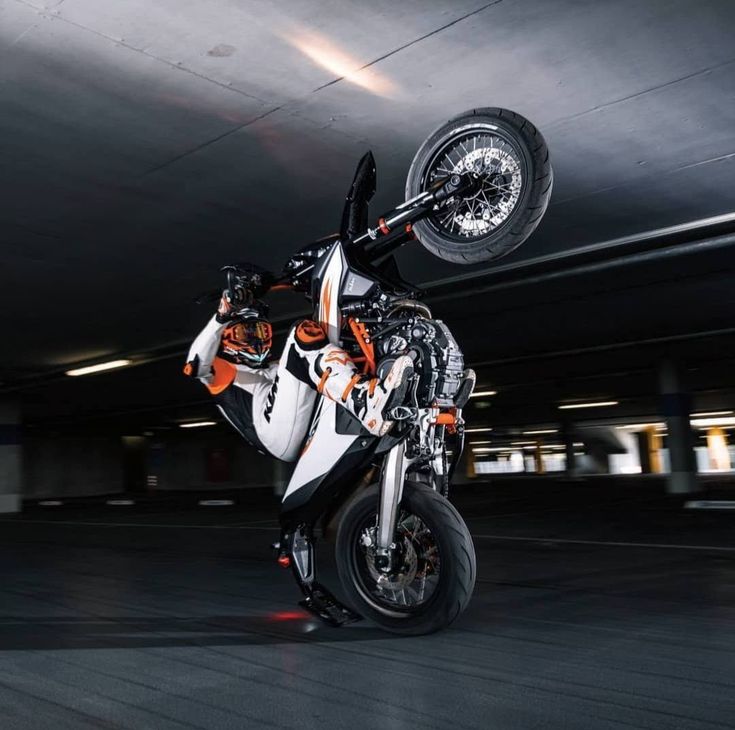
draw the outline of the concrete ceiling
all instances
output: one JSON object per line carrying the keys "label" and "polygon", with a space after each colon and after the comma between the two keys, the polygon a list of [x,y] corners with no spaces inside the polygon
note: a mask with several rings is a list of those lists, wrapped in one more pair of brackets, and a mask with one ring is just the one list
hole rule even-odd
{"label": "concrete ceiling", "polygon": [[[190,305],[193,295],[215,283],[220,264],[248,259],[278,270],[294,247],[336,229],[343,196],[357,158],[370,147],[378,160],[379,188],[374,212],[400,201],[408,164],[424,136],[450,116],[477,106],[505,106],[526,115],[546,134],[557,176],[552,204],[538,231],[513,257],[518,260],[623,235],[735,210],[735,4],[724,0],[613,0],[591,3],[584,0],[406,1],[266,3],[247,0],[60,0],[0,0],[0,236],[4,276],[0,296],[5,332],[0,378],[6,381],[79,362],[180,341],[190,336],[205,316]],[[404,274],[416,281],[432,281],[466,271],[417,249],[400,253]],[[724,281],[712,292],[701,282],[691,297],[715,307],[728,286]],[[616,301],[605,310],[605,337],[622,337]],[[533,350],[533,341],[511,336],[506,352]],[[537,326],[539,348],[554,330]],[[472,343],[480,358],[493,355]]]}

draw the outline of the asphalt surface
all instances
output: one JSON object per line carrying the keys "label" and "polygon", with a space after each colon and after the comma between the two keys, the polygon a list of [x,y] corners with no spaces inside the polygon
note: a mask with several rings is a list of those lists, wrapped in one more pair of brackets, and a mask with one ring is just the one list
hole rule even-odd
{"label": "asphalt surface", "polygon": [[[478,486],[455,495],[476,540],[479,582],[468,610],[449,631],[427,637],[397,638],[364,621],[338,630],[321,624],[295,606],[299,595],[290,575],[274,562],[267,544],[275,538],[275,503],[264,493],[250,492],[231,507],[194,508],[169,499],[116,507],[83,503],[52,508],[33,507],[0,523],[0,727],[4,730],[83,728],[493,728],[733,728],[735,697],[735,512],[692,511],[633,487],[617,490],[550,483],[530,489]],[[323,544],[325,582],[334,585],[327,544]]]}

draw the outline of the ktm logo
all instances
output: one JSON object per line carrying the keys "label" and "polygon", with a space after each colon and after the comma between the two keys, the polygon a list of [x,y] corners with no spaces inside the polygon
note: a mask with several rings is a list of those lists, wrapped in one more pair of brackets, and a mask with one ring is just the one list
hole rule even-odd
{"label": "ktm logo", "polygon": [[266,407],[264,412],[264,416],[267,422],[271,422],[271,416],[277,392],[278,384],[278,374],[276,377],[266,399]]}

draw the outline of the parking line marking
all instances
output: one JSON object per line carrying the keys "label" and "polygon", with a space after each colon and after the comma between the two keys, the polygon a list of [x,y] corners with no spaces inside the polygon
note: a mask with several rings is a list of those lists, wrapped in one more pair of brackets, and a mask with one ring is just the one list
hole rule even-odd
{"label": "parking line marking", "polygon": [[618,547],[693,550],[731,552],[735,552],[735,547],[710,546],[702,545],[686,545],[651,543],[625,542],[554,538],[509,536],[503,535],[472,534],[472,538],[513,541],[588,545],[596,545]]}
{"label": "parking line marking", "polygon": [[[554,538],[550,537],[530,537],[489,534],[472,534],[472,538],[479,539],[525,542],[580,545],[659,549],[695,550],[700,551],[735,552],[735,547],[712,546],[706,545],[687,545],[610,541]],[[101,522],[22,519],[18,520],[4,518],[0,523],[68,525],[77,527],[86,525],[93,526],[132,528],[199,529],[234,530],[275,531],[280,529],[276,526],[238,525],[206,525],[184,524],[147,523]]]}

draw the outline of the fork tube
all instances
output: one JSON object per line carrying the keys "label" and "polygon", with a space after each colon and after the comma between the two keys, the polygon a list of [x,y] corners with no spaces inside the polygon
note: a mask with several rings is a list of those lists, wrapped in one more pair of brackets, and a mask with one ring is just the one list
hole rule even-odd
{"label": "fork tube", "polygon": [[405,472],[405,442],[401,441],[392,448],[388,453],[385,460],[381,480],[381,488],[377,535],[377,555],[389,555],[391,543],[393,543],[396,524],[397,511],[402,495]]}

